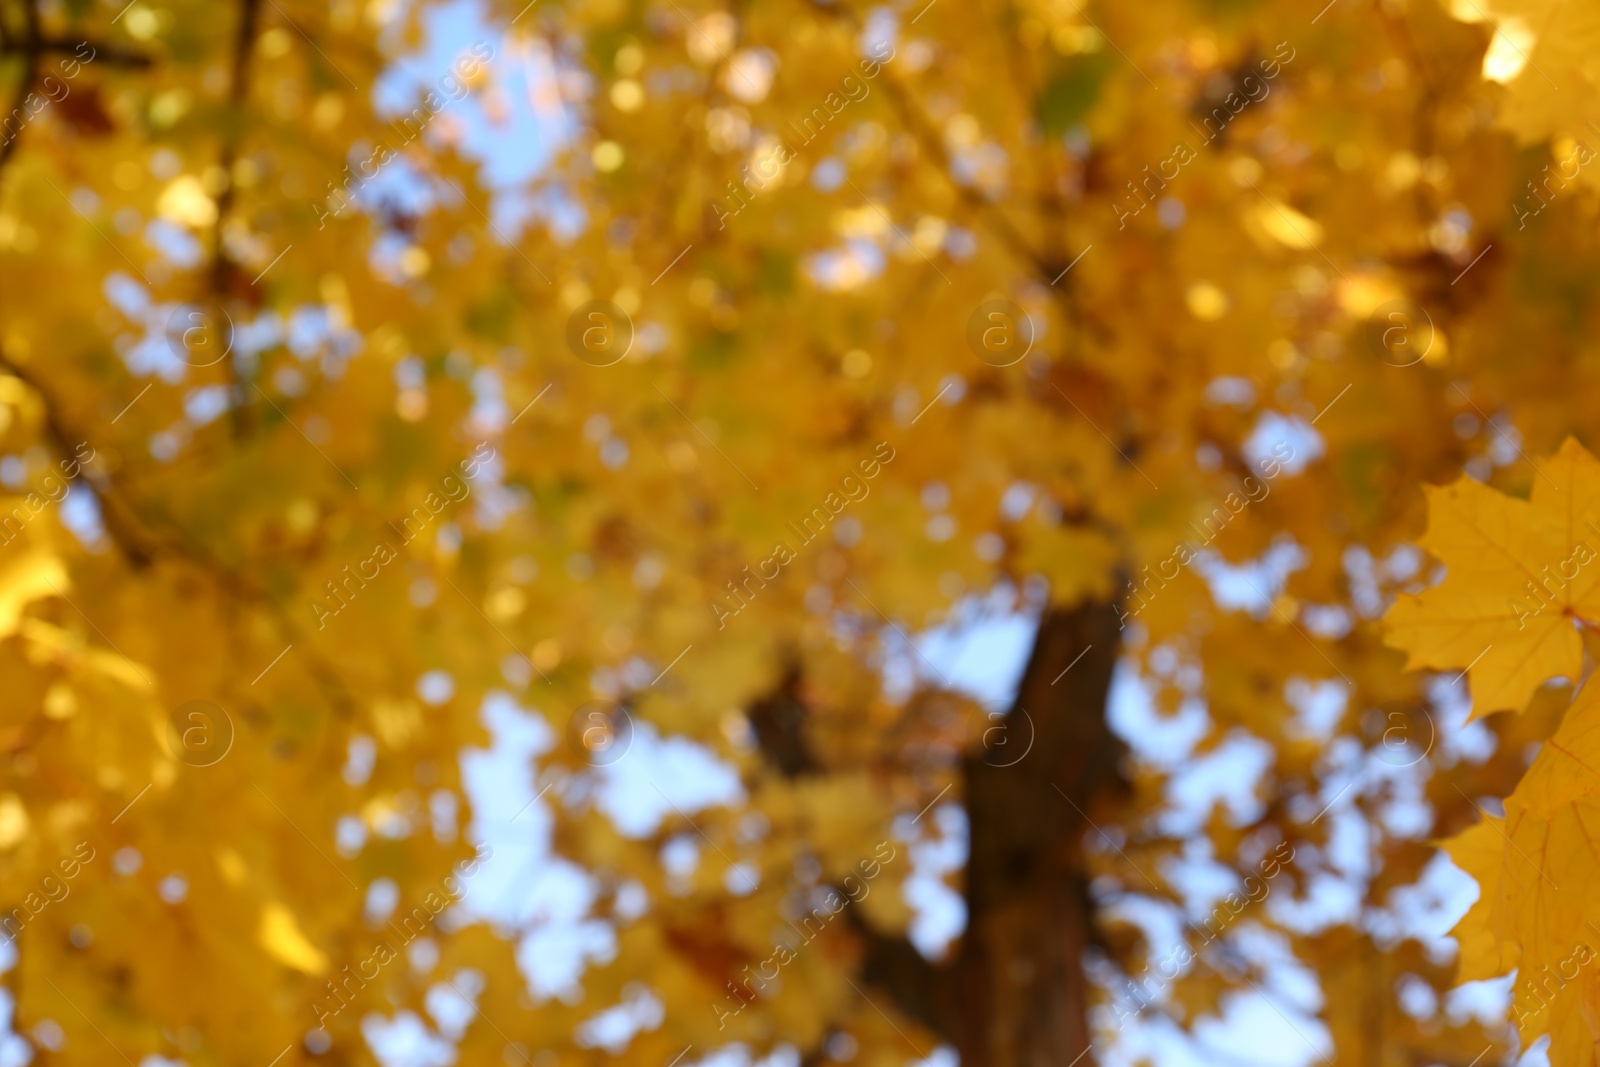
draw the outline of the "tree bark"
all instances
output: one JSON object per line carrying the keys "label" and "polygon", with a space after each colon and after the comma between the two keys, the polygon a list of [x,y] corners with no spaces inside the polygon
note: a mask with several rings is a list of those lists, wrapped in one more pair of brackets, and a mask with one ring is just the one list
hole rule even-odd
{"label": "tree bark", "polygon": [[1110,604],[1090,604],[1044,615],[1005,728],[1005,745],[992,743],[974,753],[963,766],[970,846],[966,875],[967,926],[957,951],[938,965],[926,960],[906,941],[857,925],[864,946],[863,981],[887,993],[901,1012],[925,1025],[957,1047],[964,1067],[1091,1067],[1089,997],[1082,955],[1094,939],[1094,907],[1081,842],[1122,803],[1127,789],[1119,768],[1125,747],[1110,730],[1105,712],[1120,642],[1116,614]]}
{"label": "tree bark", "polygon": [[[1108,696],[1120,646],[1117,612],[1110,603],[1093,603],[1043,616],[1011,710],[1004,723],[1004,745],[995,734],[963,763],[962,772],[970,845],[966,873],[967,926],[957,950],[937,964],[924,958],[905,938],[875,931],[853,910],[850,921],[862,947],[861,982],[887,994],[897,1010],[955,1045],[964,1067],[1092,1067],[1089,984],[1083,968],[1084,952],[1095,941],[1094,910],[1082,841],[1120,808],[1128,789],[1119,769],[1126,748],[1108,727]],[[819,772],[805,739],[805,708],[795,671],[767,699],[750,708],[751,723],[770,766],[790,778]]]}
{"label": "tree bark", "polygon": [[[951,964],[942,1013],[964,1067],[1065,1067],[1091,1064],[1088,985],[1082,958],[1093,934],[1093,903],[1081,844],[1095,814],[1116,803],[1126,788],[1119,769],[1124,747],[1108,727],[1107,701],[1120,638],[1115,611],[1110,604],[1088,604],[1069,611],[1048,613],[1042,620],[1007,725],[1007,743],[973,753],[964,767],[971,848],[966,873],[967,929]],[[1033,747],[1018,760],[1020,736],[1032,722]]]}

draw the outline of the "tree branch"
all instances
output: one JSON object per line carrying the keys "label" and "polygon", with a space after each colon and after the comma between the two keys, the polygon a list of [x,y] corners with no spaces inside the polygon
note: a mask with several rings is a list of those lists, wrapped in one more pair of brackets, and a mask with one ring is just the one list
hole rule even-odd
{"label": "tree branch", "polygon": [[[210,289],[215,298],[222,300],[231,288],[236,269],[227,252],[224,236],[238,194],[234,175],[244,128],[244,106],[248,96],[250,64],[259,25],[260,0],[241,0],[239,20],[232,59],[229,106],[232,116],[221,150],[218,164],[224,176],[223,187],[217,198],[217,214],[213,235]],[[247,436],[253,426],[253,406],[247,399],[237,356],[225,361],[233,395],[229,411],[229,425],[236,440]]]}
{"label": "tree branch", "polygon": [[777,690],[768,697],[751,706],[748,717],[757,739],[759,747],[771,765],[788,779],[814,773],[820,769],[811,753],[804,734],[806,709],[799,697],[800,672],[797,666],[791,666]]}
{"label": "tree branch", "polygon": [[900,1013],[917,1021],[947,1040],[954,1038],[948,1014],[943,1010],[950,997],[950,970],[924,957],[906,937],[887,935],[873,928],[851,908],[851,921],[864,953],[860,974],[862,981],[888,993]]}
{"label": "tree branch", "polygon": [[[33,90],[38,77],[40,53],[34,49],[24,52],[24,69],[15,102],[4,114],[9,116],[22,106]],[[27,29],[27,42],[37,41],[40,36],[40,20],[35,0],[25,0],[24,7]],[[0,143],[0,169],[4,168],[20,142],[21,136],[26,127],[26,123],[17,132]]]}
{"label": "tree branch", "polygon": [[137,51],[91,39],[74,39],[42,36],[18,41],[7,40],[0,44],[0,55],[24,55],[73,54],[85,44],[94,51],[93,62],[135,69],[146,69],[154,64],[153,57]]}

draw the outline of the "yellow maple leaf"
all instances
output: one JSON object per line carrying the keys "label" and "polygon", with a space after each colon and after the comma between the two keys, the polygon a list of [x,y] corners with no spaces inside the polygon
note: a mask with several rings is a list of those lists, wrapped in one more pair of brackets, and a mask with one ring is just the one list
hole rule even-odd
{"label": "yellow maple leaf", "polygon": [[1511,1012],[1526,1047],[1545,1033],[1551,1035],[1551,1063],[1595,1065],[1600,1018],[1591,1008],[1600,1002],[1600,685],[1590,683],[1579,693],[1556,734],[1545,746],[1505,806],[1504,819],[1489,815],[1445,844],[1452,860],[1480,883],[1480,897],[1452,931],[1461,944],[1460,980],[1488,979],[1517,968]]}
{"label": "yellow maple leaf", "polygon": [[1518,963],[1518,946],[1509,931],[1496,924],[1504,914],[1500,874],[1506,845],[1502,820],[1485,814],[1483,820],[1444,843],[1445,851],[1459,868],[1473,877],[1479,886],[1479,898],[1458,922],[1452,932],[1460,947],[1459,980],[1464,982],[1494,978],[1509,972]]}
{"label": "yellow maple leaf", "polygon": [[1409,653],[1408,668],[1460,669],[1469,671],[1474,717],[1504,709],[1522,711],[1539,685],[1555,677],[1578,679],[1582,656],[1578,625],[1600,622],[1600,472],[1600,461],[1570,437],[1553,456],[1541,461],[1530,500],[1512,498],[1465,476],[1450,486],[1428,488],[1429,526],[1420,543],[1446,566],[1445,580],[1421,593],[1399,597],[1387,616],[1387,643]]}

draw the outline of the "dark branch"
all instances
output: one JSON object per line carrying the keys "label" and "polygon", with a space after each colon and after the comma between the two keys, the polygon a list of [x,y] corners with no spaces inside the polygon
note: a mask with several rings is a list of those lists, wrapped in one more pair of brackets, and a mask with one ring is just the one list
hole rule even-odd
{"label": "dark branch", "polygon": [[[218,164],[226,180],[217,200],[217,219],[214,227],[210,283],[212,294],[219,300],[226,298],[236,268],[227,250],[224,236],[237,196],[234,173],[245,126],[244,112],[249,92],[250,64],[259,27],[260,0],[242,0],[232,60],[229,106],[233,113],[228,133],[223,143]],[[247,436],[253,426],[253,405],[247,395],[237,359],[229,359],[226,364],[233,396],[230,408],[230,427],[236,440]]]}
{"label": "dark branch", "polygon": [[792,666],[777,690],[749,709],[749,719],[761,750],[772,765],[788,778],[814,773],[819,769],[809,749],[804,733],[806,709],[799,696],[800,672]]}
{"label": "dark branch", "polygon": [[949,971],[923,956],[906,937],[886,935],[872,928],[852,908],[852,923],[863,950],[863,959],[860,971],[862,981],[889,994],[900,1013],[919,1022],[948,1040],[953,1039],[948,1012],[944,1010],[950,996]]}
{"label": "dark branch", "polygon": [[87,46],[93,51],[92,62],[135,69],[144,69],[153,65],[154,59],[144,53],[94,40],[47,37],[37,37],[19,41],[6,41],[0,48],[0,54],[39,56],[53,54],[76,54],[78,49]]}
{"label": "dark branch", "polygon": [[[38,77],[39,55],[38,51],[24,52],[24,68],[14,105],[4,113],[8,116],[21,108],[33,90]],[[27,28],[27,40],[34,41],[40,37],[40,17],[34,0],[29,0],[24,5]],[[21,136],[26,127],[25,123],[23,127],[0,142],[0,170],[5,165],[20,143]]]}

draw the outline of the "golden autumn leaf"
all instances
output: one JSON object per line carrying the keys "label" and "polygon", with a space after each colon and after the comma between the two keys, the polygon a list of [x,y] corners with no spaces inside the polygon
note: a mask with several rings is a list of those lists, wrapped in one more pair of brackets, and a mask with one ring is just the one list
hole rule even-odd
{"label": "golden autumn leaf", "polygon": [[1445,565],[1445,580],[1423,592],[1399,597],[1387,616],[1387,642],[1409,653],[1408,667],[1467,670],[1476,716],[1503,709],[1524,710],[1537,687],[1555,677],[1578,679],[1582,653],[1578,626],[1600,624],[1600,502],[1600,461],[1569,437],[1557,453],[1540,461],[1530,500],[1513,498],[1464,476],[1452,485],[1428,489],[1428,530],[1418,543]]}
{"label": "golden autumn leaf", "polygon": [[1516,969],[1512,1010],[1525,1046],[1547,1033],[1552,1036],[1551,1062],[1589,1067],[1600,1061],[1600,1017],[1593,1012],[1600,1000],[1600,882],[1600,685],[1590,682],[1578,693],[1554,737],[1545,745],[1505,805],[1504,818],[1481,813],[1482,820],[1446,843],[1451,859],[1480,883],[1480,897],[1453,931],[1461,944],[1461,980],[1491,979]]}

